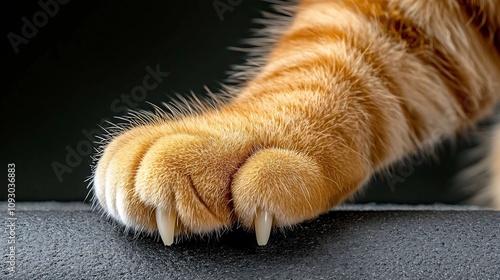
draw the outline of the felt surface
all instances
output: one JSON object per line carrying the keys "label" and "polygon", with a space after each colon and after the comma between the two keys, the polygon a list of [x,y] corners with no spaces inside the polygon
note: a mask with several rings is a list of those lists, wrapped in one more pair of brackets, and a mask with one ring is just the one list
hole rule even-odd
{"label": "felt surface", "polygon": [[[165,247],[153,237],[141,236],[134,238],[133,233],[125,233],[123,228],[91,211],[88,205],[77,203],[16,203],[16,266],[15,279],[254,279],[258,278],[287,279],[500,279],[500,213],[479,208],[460,206],[420,206],[358,205],[345,206],[286,232],[274,232],[268,245],[264,247],[258,247],[253,234],[240,229],[224,234],[219,238],[209,237],[181,241],[171,247]],[[7,205],[4,201],[0,205],[2,220],[6,220]],[[2,250],[6,251],[6,238],[1,238]]]}

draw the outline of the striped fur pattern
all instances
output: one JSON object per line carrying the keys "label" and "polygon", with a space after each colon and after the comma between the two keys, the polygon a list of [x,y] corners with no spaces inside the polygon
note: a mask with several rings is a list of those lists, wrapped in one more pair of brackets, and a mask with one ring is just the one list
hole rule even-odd
{"label": "striped fur pattern", "polygon": [[[229,228],[236,222],[251,230],[257,209],[265,209],[274,216],[274,227],[286,227],[318,216],[350,197],[376,172],[418,150],[430,148],[445,137],[450,137],[475,125],[477,121],[491,114],[500,94],[500,2],[495,0],[303,0],[298,5],[277,4],[278,13],[286,15],[269,15],[265,23],[272,26],[260,32],[263,38],[252,41],[257,47],[251,53],[251,66],[235,67],[231,79],[241,81],[241,88],[228,89],[233,93],[227,102],[213,102],[209,105],[186,103],[184,116],[169,117],[160,111],[131,118],[126,128],[118,127],[102,145],[100,157],[94,172],[94,190],[96,199],[105,212],[131,229],[153,232],[157,229],[154,213],[157,207],[178,213],[176,234],[201,234]],[[500,209],[500,129],[493,143],[493,155],[490,165],[495,176],[488,190],[496,207]]]}

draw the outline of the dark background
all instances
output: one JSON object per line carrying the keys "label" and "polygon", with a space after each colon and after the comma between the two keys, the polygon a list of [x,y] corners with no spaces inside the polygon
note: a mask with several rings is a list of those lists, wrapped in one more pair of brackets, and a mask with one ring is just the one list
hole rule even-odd
{"label": "dark background", "polygon": [[[266,2],[244,0],[219,16],[212,0],[168,1],[74,1],[64,4],[58,3],[59,9],[23,43],[19,44],[17,54],[8,38],[13,33],[23,37],[23,17],[33,24],[33,16],[44,9],[35,1],[0,1],[1,24],[2,88],[1,110],[3,125],[1,141],[1,165],[7,174],[7,163],[16,163],[16,201],[49,200],[82,201],[88,193],[86,179],[90,173],[89,137],[84,133],[94,134],[102,121],[124,113],[111,105],[124,94],[130,96],[132,87],[142,84],[148,66],[154,69],[158,63],[161,71],[169,72],[169,76],[137,103],[137,108],[150,109],[148,102],[159,104],[176,93],[188,94],[190,89],[201,96],[204,84],[216,92],[230,65],[244,62],[244,54],[228,50],[227,46],[240,46],[242,40],[251,36],[250,28],[261,28],[251,20],[260,16],[260,10],[269,11],[270,7]],[[359,201],[419,203],[443,202],[450,203],[466,198],[467,194],[459,192],[452,195],[452,179],[458,171],[472,162],[460,160],[451,144],[439,149],[439,161],[433,160],[422,163],[419,158],[406,165],[406,169],[395,166],[394,176],[377,177],[376,183],[366,189],[366,196]],[[471,141],[461,139],[458,146],[473,146]],[[58,178],[54,169],[54,165],[65,170]],[[5,199],[7,195],[6,184],[0,198]],[[237,1],[220,0],[228,5]],[[58,2],[43,0],[43,4]]]}

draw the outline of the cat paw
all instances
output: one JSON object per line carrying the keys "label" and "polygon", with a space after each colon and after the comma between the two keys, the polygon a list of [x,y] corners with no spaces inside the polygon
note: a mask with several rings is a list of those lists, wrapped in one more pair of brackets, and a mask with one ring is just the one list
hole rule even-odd
{"label": "cat paw", "polygon": [[173,128],[168,125],[150,125],[133,128],[117,137],[107,145],[96,167],[94,179],[94,193],[102,208],[112,217],[126,226],[140,231],[159,232],[165,245],[172,245],[175,236],[189,234],[202,234],[230,228],[236,221],[246,228],[255,230],[259,246],[267,244],[272,227],[286,227],[315,217],[329,210],[336,200],[326,176],[315,158],[303,152],[292,149],[279,147],[267,147],[251,136],[225,131],[216,132],[182,128]]}

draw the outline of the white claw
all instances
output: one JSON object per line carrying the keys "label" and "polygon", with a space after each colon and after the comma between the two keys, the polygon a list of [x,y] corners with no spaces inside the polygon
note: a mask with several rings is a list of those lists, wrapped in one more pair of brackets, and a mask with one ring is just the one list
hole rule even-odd
{"label": "white claw", "polygon": [[272,226],[273,220],[273,218],[268,211],[262,210],[258,208],[256,212],[256,215],[254,220],[255,230],[257,242],[259,246],[265,246],[268,242]]}
{"label": "white claw", "polygon": [[156,219],[159,232],[163,242],[165,246],[170,246],[173,244],[176,224],[177,214],[175,211],[170,211],[157,208],[156,211]]}

